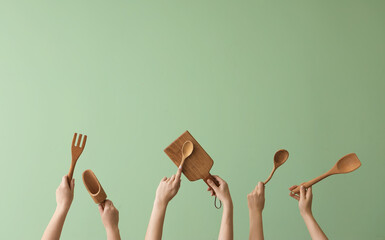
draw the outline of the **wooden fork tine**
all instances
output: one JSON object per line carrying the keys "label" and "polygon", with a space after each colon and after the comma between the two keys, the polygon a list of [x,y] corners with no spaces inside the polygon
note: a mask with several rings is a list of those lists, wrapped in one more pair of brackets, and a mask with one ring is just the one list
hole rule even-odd
{"label": "wooden fork tine", "polygon": [[79,134],[79,136],[78,141],[76,146],[80,147],[80,145],[82,138],[82,134]]}
{"label": "wooden fork tine", "polygon": [[81,148],[83,149],[85,146],[87,138],[87,135],[84,135],[84,136]]}
{"label": "wooden fork tine", "polygon": [[75,146],[77,135],[77,133],[74,133],[73,141],[72,142],[72,146]]}

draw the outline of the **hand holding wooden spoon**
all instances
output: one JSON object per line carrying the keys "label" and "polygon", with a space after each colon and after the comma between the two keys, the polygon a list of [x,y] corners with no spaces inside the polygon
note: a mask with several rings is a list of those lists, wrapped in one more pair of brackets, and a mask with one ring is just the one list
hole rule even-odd
{"label": "hand holding wooden spoon", "polygon": [[[351,153],[344,156],[339,160],[337,162],[329,171],[309,181],[302,184],[305,188],[307,188],[327,177],[335,174],[348,173],[353,171],[357,169],[361,166],[361,162],[360,161],[355,153]],[[300,186],[299,186],[294,189],[290,189],[291,192],[295,194],[300,192]]]}

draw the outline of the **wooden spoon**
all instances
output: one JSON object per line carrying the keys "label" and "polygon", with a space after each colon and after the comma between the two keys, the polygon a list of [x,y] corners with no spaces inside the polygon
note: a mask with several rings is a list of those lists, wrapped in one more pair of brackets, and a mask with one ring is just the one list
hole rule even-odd
{"label": "wooden spoon", "polygon": [[[355,153],[351,153],[344,156],[339,160],[337,162],[329,171],[314,179],[309,181],[302,184],[305,188],[307,188],[311,186],[325,178],[332,175],[337,174],[348,173],[353,171],[357,169],[361,166],[361,162],[360,161]],[[298,193],[300,190],[300,186],[291,191],[294,193]]]}
{"label": "wooden spoon", "polygon": [[84,184],[87,190],[94,201],[94,202],[98,204],[102,203],[106,200],[107,196],[105,192],[97,178],[92,170],[88,169],[89,170],[85,170],[82,175],[83,181]]}
{"label": "wooden spoon", "polygon": [[274,166],[272,171],[270,175],[264,183],[265,185],[269,182],[277,168],[285,163],[289,156],[289,154],[287,150],[281,149],[276,152],[274,156]]}
{"label": "wooden spoon", "polygon": [[183,144],[182,149],[182,160],[180,166],[182,169],[183,167],[183,163],[184,165],[185,159],[186,159],[192,154],[194,147],[192,142],[191,141],[187,141]]}

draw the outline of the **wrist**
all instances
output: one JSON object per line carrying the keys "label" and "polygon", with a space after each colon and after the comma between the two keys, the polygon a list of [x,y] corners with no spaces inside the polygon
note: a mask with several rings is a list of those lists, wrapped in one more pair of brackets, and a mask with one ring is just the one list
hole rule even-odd
{"label": "wrist", "polygon": [[304,218],[313,217],[312,212],[310,211],[300,211],[301,216]]}
{"label": "wrist", "polygon": [[168,203],[169,202],[164,200],[158,199],[156,198],[154,202],[154,206],[156,206],[156,207],[161,209],[166,208],[167,208]]}
{"label": "wrist", "polygon": [[106,227],[107,239],[120,239],[120,234],[118,226],[108,226],[110,227]]}
{"label": "wrist", "polygon": [[262,216],[263,209],[259,209],[255,208],[251,209],[250,207],[249,211],[249,215],[252,216]]}
{"label": "wrist", "polygon": [[249,208],[249,212],[251,213],[258,214],[262,214],[263,210],[263,207],[262,209],[258,208]]}
{"label": "wrist", "polygon": [[70,208],[70,206],[61,205],[57,205],[56,210],[57,213],[62,214],[67,214]]}
{"label": "wrist", "polygon": [[226,198],[228,199],[225,199],[222,201],[223,205],[225,208],[229,208],[233,209],[233,203],[231,198]]}
{"label": "wrist", "polygon": [[107,234],[110,233],[115,233],[119,232],[119,229],[117,225],[115,226],[109,226],[105,227]]}

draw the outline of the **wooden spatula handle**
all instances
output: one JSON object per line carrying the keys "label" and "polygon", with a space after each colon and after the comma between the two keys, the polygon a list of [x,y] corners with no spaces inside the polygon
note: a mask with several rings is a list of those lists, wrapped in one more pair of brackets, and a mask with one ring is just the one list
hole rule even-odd
{"label": "wooden spatula handle", "polygon": [[[307,182],[300,184],[302,185],[306,188],[307,188],[322,180],[327,177],[333,174],[334,173],[328,172],[327,172],[323,174],[322,175],[311,180]],[[300,186],[298,186],[298,187],[291,191],[291,192],[295,193],[299,193],[300,191]]]}

